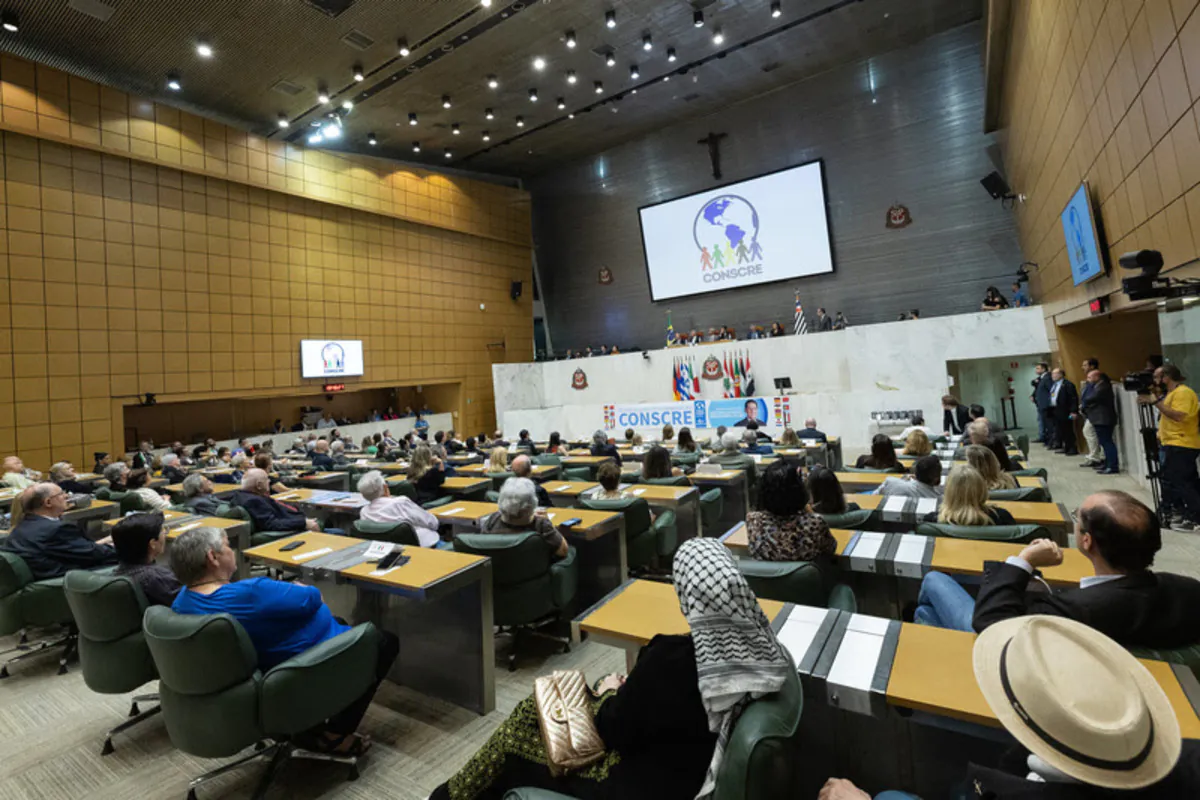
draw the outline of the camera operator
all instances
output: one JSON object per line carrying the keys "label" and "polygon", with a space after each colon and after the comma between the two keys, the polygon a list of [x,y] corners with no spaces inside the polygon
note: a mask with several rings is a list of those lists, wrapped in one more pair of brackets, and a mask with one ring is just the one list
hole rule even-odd
{"label": "camera operator", "polygon": [[1200,530],[1200,476],[1197,472],[1197,459],[1200,455],[1200,400],[1192,389],[1183,383],[1185,379],[1176,365],[1167,364],[1155,370],[1156,384],[1160,379],[1164,392],[1138,396],[1138,403],[1146,405],[1153,405],[1160,413],[1158,438],[1163,452],[1162,473],[1164,500],[1180,517],[1177,523],[1172,517],[1171,529],[1188,532]]}

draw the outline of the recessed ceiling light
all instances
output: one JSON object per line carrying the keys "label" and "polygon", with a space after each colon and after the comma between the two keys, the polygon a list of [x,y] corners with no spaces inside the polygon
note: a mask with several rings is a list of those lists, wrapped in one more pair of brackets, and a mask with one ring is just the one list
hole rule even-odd
{"label": "recessed ceiling light", "polygon": [[410,112],[408,115],[409,126],[416,126],[418,123],[418,115],[414,112]]}
{"label": "recessed ceiling light", "polygon": [[596,94],[601,94],[603,91],[603,85],[601,81],[594,81],[594,90]]}
{"label": "recessed ceiling light", "polygon": [[4,11],[0,16],[0,24],[6,32],[15,33],[19,31],[19,19],[17,14],[12,11]]}
{"label": "recessed ceiling light", "polygon": [[630,75],[631,79],[636,80],[640,78],[640,73],[636,64],[630,66]]}
{"label": "recessed ceiling light", "polygon": [[575,70],[569,70],[566,74],[566,80],[568,84],[575,84],[577,81],[577,76]]}
{"label": "recessed ceiling light", "polygon": [[461,128],[459,123],[453,123],[451,127],[452,133],[454,135],[461,135]]}
{"label": "recessed ceiling light", "polygon": [[492,89],[498,88],[499,82],[497,76],[493,75],[489,75],[487,78],[487,86]]}
{"label": "recessed ceiling light", "polygon": [[719,26],[714,29],[712,40],[715,45],[721,45],[724,41],[724,37],[722,29]]}
{"label": "recessed ceiling light", "polygon": [[201,41],[196,44],[196,51],[199,56],[203,58],[211,58],[213,55],[213,49],[207,42]]}
{"label": "recessed ceiling light", "polygon": [[364,70],[362,66],[356,63],[353,68],[353,78],[356,82],[360,82],[365,79],[365,75]]}
{"label": "recessed ceiling light", "polygon": [[492,108],[486,108],[485,111],[485,119],[490,120],[494,119],[494,113]]}
{"label": "recessed ceiling light", "polygon": [[642,36],[642,46],[644,51],[650,51],[653,46],[651,34],[647,33]]}
{"label": "recessed ceiling light", "polygon": [[403,37],[398,40],[397,44],[400,57],[406,57],[410,55],[411,51],[406,38]]}
{"label": "recessed ceiling light", "polygon": [[675,48],[668,48],[667,53],[667,58],[668,62],[674,62],[677,60],[677,56]]}
{"label": "recessed ceiling light", "polygon": [[311,145],[321,144],[324,140],[320,132],[316,132],[309,135],[306,141]]}
{"label": "recessed ceiling light", "polygon": [[342,108],[348,111],[352,110],[354,106],[353,102],[348,99],[343,101],[341,105]]}
{"label": "recessed ceiling light", "polygon": [[173,91],[181,91],[181,81],[179,75],[175,73],[168,73],[166,84],[167,88]]}
{"label": "recessed ceiling light", "polygon": [[282,129],[289,127],[290,123],[288,118],[286,114],[281,112],[277,117],[277,123],[278,127]]}
{"label": "recessed ceiling light", "polygon": [[444,151],[444,159],[448,159],[452,158],[452,152],[449,148]]}
{"label": "recessed ceiling light", "polygon": [[330,100],[330,96],[327,89],[323,87],[319,87],[318,92],[317,99],[320,104],[327,104]]}
{"label": "recessed ceiling light", "polygon": [[328,123],[321,128],[320,131],[321,135],[327,140],[339,139],[341,135],[341,129],[339,125],[332,123]]}
{"label": "recessed ceiling light", "polygon": [[572,30],[567,30],[565,36],[565,42],[567,47],[574,49],[577,45],[577,40],[575,32]]}
{"label": "recessed ceiling light", "polygon": [[568,115],[568,119],[573,119],[575,118],[575,114],[573,113],[569,113]]}
{"label": "recessed ceiling light", "polygon": [[777,1],[771,3],[770,10],[772,18],[777,18],[782,15],[781,2]]}
{"label": "recessed ceiling light", "polygon": [[489,131],[483,131],[482,134],[482,140],[486,142],[491,140],[489,139],[491,139]]}
{"label": "recessed ceiling light", "polygon": [[516,116],[516,123],[517,127],[524,127],[525,124],[522,116]]}
{"label": "recessed ceiling light", "polygon": [[419,141],[414,141],[412,144],[412,149],[415,154],[421,152],[421,147]]}
{"label": "recessed ceiling light", "polygon": [[367,141],[370,146],[377,146],[377,140],[376,136],[374,132],[370,132],[368,135]]}
{"label": "recessed ceiling light", "polygon": [[480,0],[481,7],[488,8],[492,6],[492,0]]}
{"label": "recessed ceiling light", "polygon": [[606,55],[606,62],[607,66],[611,67],[615,66],[616,62],[615,52],[610,51]]}
{"label": "recessed ceiling light", "polygon": [[632,94],[637,94],[638,90],[635,88],[634,88],[630,90],[631,95]]}
{"label": "recessed ceiling light", "polygon": [[536,102],[538,99],[538,93],[536,88],[531,88],[529,91],[529,98],[531,102]]}
{"label": "recessed ceiling light", "polygon": [[442,95],[442,107],[445,109],[449,109],[452,107],[451,98],[449,95]]}
{"label": "recessed ceiling light", "polygon": [[704,16],[703,12],[699,10],[695,10],[693,13],[693,25],[698,28],[704,26]]}
{"label": "recessed ceiling light", "polygon": [[539,71],[543,70],[546,66],[546,60],[542,57],[539,56],[534,58],[532,64],[534,69]]}
{"label": "recessed ceiling light", "polygon": [[607,27],[611,29],[616,27],[616,14],[615,10],[610,10],[605,13],[605,23]]}
{"label": "recessed ceiling light", "polygon": [[566,105],[564,98],[560,97],[557,101],[557,108],[561,110],[561,109],[565,109]]}

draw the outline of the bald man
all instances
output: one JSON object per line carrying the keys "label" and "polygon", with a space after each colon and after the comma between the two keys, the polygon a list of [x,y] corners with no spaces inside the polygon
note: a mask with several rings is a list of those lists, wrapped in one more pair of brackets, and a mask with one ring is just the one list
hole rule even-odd
{"label": "bald man", "polygon": [[4,459],[3,466],[3,483],[11,488],[22,489],[22,490],[34,485],[34,480],[27,476],[23,462],[18,456],[9,456]]}
{"label": "bald man", "polygon": [[809,418],[805,420],[805,427],[796,433],[800,439],[810,439],[822,443],[827,442],[827,437],[825,433],[817,429],[817,421],[813,418]]}
{"label": "bald man", "polygon": [[[532,463],[531,458],[527,455],[522,454],[514,458],[510,463],[510,471],[517,477],[533,480],[532,469]],[[533,481],[537,498],[537,504],[541,507],[550,507],[552,504],[549,495],[541,484]]]}
{"label": "bald man", "polygon": [[253,468],[246,471],[242,480],[242,488],[231,496],[230,502],[245,509],[253,521],[255,530],[259,532],[288,532],[319,531],[320,528],[316,520],[306,518],[304,514],[295,507],[278,501],[271,496],[269,476],[264,469]]}
{"label": "bald man", "polygon": [[1035,592],[1025,591],[1036,570],[1061,564],[1064,557],[1058,545],[1046,539],[1036,540],[1004,562],[987,562],[977,600],[972,601],[966,590],[943,573],[931,573],[923,580],[916,621],[981,632],[994,623],[1034,613],[1071,618],[1092,627],[1124,645],[1157,648],[1175,648],[1200,642],[1200,616],[1194,612],[1200,605],[1200,581],[1169,573],[1154,572],[1149,569],[1162,544],[1159,521],[1153,511],[1127,492],[1103,491],[1088,496],[1080,508],[1075,528],[1075,545],[1091,563],[1095,574],[1081,579],[1079,587]]}
{"label": "bald man", "polygon": [[24,515],[8,537],[0,541],[0,548],[21,557],[29,568],[35,581],[60,577],[72,569],[90,569],[117,563],[116,553],[111,544],[111,536],[93,543],[76,524],[61,519],[67,508],[67,493],[54,483],[36,483],[24,490],[15,502],[21,503]]}

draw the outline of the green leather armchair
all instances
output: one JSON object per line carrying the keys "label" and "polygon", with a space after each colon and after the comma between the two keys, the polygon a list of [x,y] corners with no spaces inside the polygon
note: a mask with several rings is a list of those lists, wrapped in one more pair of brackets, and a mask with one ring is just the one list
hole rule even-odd
{"label": "green leather armchair", "polygon": [[586,467],[568,468],[563,469],[563,473],[566,481],[589,481],[593,480],[591,468]]}
{"label": "green leather armchair", "polygon": [[851,473],[868,473],[877,474],[881,473],[896,474],[902,474],[907,470],[901,469],[893,469],[871,468],[864,467],[862,468],[850,466],[843,466],[840,471]]}
{"label": "green leather armchair", "polygon": [[131,512],[148,510],[144,501],[136,492],[126,491],[114,491],[106,488],[102,488],[96,492],[97,499],[105,500],[118,503],[120,507],[120,514],[123,516]]}
{"label": "green leather armchair", "polygon": [[[800,718],[803,706],[803,695],[798,673],[791,668],[780,691],[749,703],[734,725],[715,781],[714,800],[772,800],[795,797],[795,788],[799,783]],[[507,792],[503,800],[572,800],[565,795],[541,789],[521,788]]]}
{"label": "green leather armchair", "polygon": [[296,531],[285,532],[275,531],[259,531],[247,511],[242,507],[225,503],[218,505],[216,516],[221,518],[238,520],[246,522],[251,527],[251,545],[256,546],[269,543],[295,535]]}
{"label": "green leather armchair", "polygon": [[563,619],[569,611],[578,588],[578,566],[575,549],[571,547],[565,557],[555,561],[549,547],[536,532],[514,534],[457,534],[454,539],[455,551],[491,558],[492,564],[493,600],[493,622],[502,634],[513,634],[513,646],[508,658],[509,671],[514,671],[521,644],[529,634],[563,643],[565,653],[569,651],[569,638],[551,636],[540,630]]}
{"label": "green leather armchair", "polygon": [[387,483],[391,496],[404,496],[416,502],[417,496],[416,487],[409,481],[406,480]]}
{"label": "green leather armchair", "polygon": [[[67,572],[63,582],[64,592],[77,626],[80,663],[85,684],[93,691],[102,694],[127,694],[158,678],[142,629],[142,621],[147,602],[139,586],[127,577],[81,570]],[[160,705],[140,712],[138,702],[158,702],[158,694],[153,693],[132,697],[129,718],[106,733],[101,755],[113,753],[112,737],[159,713]]]}
{"label": "green leather armchair", "polygon": [[538,465],[546,465],[561,466],[562,458],[556,454],[548,454],[544,453],[532,457],[533,464]]}
{"label": "green leather armchair", "polygon": [[691,485],[689,479],[683,475],[658,478],[644,478],[639,475],[635,482],[650,485],[683,486]]}
{"label": "green leather armchair", "polygon": [[389,523],[374,522],[358,519],[352,525],[353,535],[364,539],[386,541],[416,547],[420,547],[419,539],[413,527],[407,522]]}
{"label": "green leather armchair", "polygon": [[683,453],[671,456],[671,462],[673,466],[686,467],[693,467],[698,464],[702,454],[698,452],[694,453]]}
{"label": "green leather armchair", "polygon": [[[198,785],[254,759],[267,756],[273,759],[254,796],[262,798],[276,769],[289,757],[310,757],[293,744],[293,739],[349,706],[376,683],[379,637],[373,623],[362,624],[283,662],[265,673],[259,669],[255,649],[243,627],[231,615],[181,615],[162,605],[147,609],[142,626],[160,679],[159,690],[162,713],[172,744],[187,754],[204,758],[228,758],[259,742],[260,747],[238,759],[190,781],[188,799],[195,800]],[[357,757],[321,755],[319,759],[349,765],[351,779],[357,777]]]}
{"label": "green leather armchair", "polygon": [[986,526],[962,526],[943,523],[924,522],[916,526],[915,533],[919,535],[939,537],[1019,543],[1028,543],[1038,538],[1053,538],[1045,527],[1038,525]]}
{"label": "green leather armchair", "polygon": [[1188,667],[1196,677],[1200,680],[1200,643],[1184,647],[1167,649],[1156,648],[1134,647],[1128,648],[1133,655],[1139,658],[1162,661],[1172,664],[1178,664]]}
{"label": "green leather armchair", "polygon": [[703,529],[707,536],[720,536],[720,521],[724,511],[723,494],[722,490],[718,487],[702,493],[699,499],[700,512]]}
{"label": "green leather armchair", "polygon": [[583,508],[605,511],[619,511],[624,517],[628,568],[631,572],[669,565],[678,544],[678,536],[675,511],[662,509],[652,521],[649,506],[645,499],[636,496],[628,498],[605,500],[581,498],[578,505]]}
{"label": "green leather armchair", "polygon": [[[35,581],[27,564],[20,556],[0,550],[0,636],[21,634],[16,655],[0,666],[0,680],[9,677],[9,667],[22,660],[61,648],[58,674],[66,674],[68,662],[75,652],[77,645],[77,636],[73,618],[63,590],[63,578],[54,578]],[[26,629],[65,626],[65,631],[28,645]]]}
{"label": "green leather armchair", "polygon": [[1049,491],[1041,487],[1020,487],[1015,489],[993,490],[989,492],[989,499],[993,501],[1015,501],[1038,502],[1051,502]]}
{"label": "green leather armchair", "polygon": [[830,575],[814,562],[770,562],[742,556],[737,563],[748,584],[758,597],[801,605],[835,608],[855,612],[857,608],[856,598],[851,588],[844,584],[831,585]]}
{"label": "green leather armchair", "polygon": [[1048,470],[1044,467],[1026,467],[1026,468],[1014,470],[1009,473],[1014,476],[1027,476],[1038,477],[1044,480],[1048,478]]}
{"label": "green leather armchair", "polygon": [[510,471],[505,471],[501,472],[489,472],[484,475],[491,480],[491,489],[498,492],[509,478],[514,477],[514,473]]}
{"label": "green leather armchair", "polygon": [[857,509],[837,514],[820,514],[830,529],[872,530],[871,526],[878,518],[873,509]]}

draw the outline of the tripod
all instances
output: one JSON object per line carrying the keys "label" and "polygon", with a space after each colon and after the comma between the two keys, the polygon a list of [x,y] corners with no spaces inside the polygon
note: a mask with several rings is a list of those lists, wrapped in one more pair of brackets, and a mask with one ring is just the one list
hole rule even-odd
{"label": "tripod", "polygon": [[1143,448],[1146,458],[1147,476],[1149,480],[1153,502],[1153,508],[1162,523],[1166,524],[1167,520],[1163,520],[1163,513],[1161,505],[1161,463],[1159,459],[1159,446],[1153,408],[1152,406],[1140,404],[1136,406],[1138,410],[1138,430],[1143,440]]}

